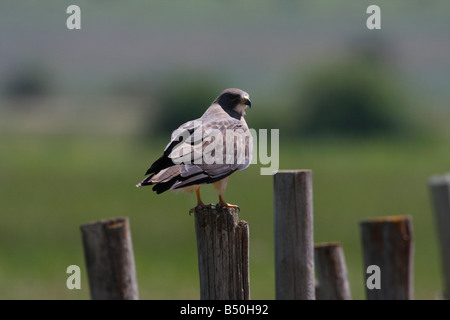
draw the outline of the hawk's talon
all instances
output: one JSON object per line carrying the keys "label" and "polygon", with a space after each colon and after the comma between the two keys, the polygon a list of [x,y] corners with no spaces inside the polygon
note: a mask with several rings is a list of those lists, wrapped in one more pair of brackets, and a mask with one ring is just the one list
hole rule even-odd
{"label": "hawk's talon", "polygon": [[194,207],[189,210],[189,215],[190,215],[197,209],[201,209],[205,207],[208,207],[206,206],[205,206],[203,202],[199,201],[197,205],[197,206]]}
{"label": "hawk's talon", "polygon": [[220,202],[215,206],[222,208],[233,208],[238,210],[239,213],[240,211],[240,207],[237,205],[230,204],[225,202],[224,203],[220,203]]}
{"label": "hawk's talon", "polygon": [[202,203],[200,204],[199,204],[195,207],[191,208],[189,211],[189,215],[191,215],[196,209],[201,210],[206,208],[207,209],[216,209],[217,205],[211,203],[211,204],[206,205]]}

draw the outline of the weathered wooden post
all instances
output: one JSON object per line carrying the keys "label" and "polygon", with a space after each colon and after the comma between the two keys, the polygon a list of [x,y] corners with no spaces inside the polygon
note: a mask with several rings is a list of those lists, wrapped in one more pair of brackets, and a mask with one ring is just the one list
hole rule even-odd
{"label": "weathered wooden post", "polygon": [[444,279],[444,295],[445,299],[450,299],[450,174],[439,176],[433,176],[429,181],[429,185],[434,208],[441,251],[442,268]]}
{"label": "weathered wooden post", "polygon": [[280,171],[274,175],[274,220],[275,254],[275,299],[285,300],[304,299],[315,300],[314,263],[313,218],[312,170],[294,170],[292,171]]}
{"label": "weathered wooden post", "polygon": [[351,295],[350,286],[348,280],[348,274],[343,251],[341,244],[337,242],[332,243],[325,243],[317,244],[316,243],[314,253],[316,272],[319,285],[316,292],[316,300],[351,300]]}
{"label": "weathered wooden post", "polygon": [[81,225],[81,229],[85,259],[89,280],[91,299],[98,300],[139,300],[134,258],[128,217],[123,218],[118,218],[106,219]]}
{"label": "weathered wooden post", "polygon": [[366,296],[368,300],[408,300],[413,299],[413,259],[414,255],[413,240],[413,231],[411,217],[407,216],[395,216],[393,217],[383,217],[362,221],[360,225],[361,229],[365,274],[369,266],[374,266],[379,267],[380,274],[379,275],[380,289],[374,288],[370,289],[366,281]]}
{"label": "weathered wooden post", "polygon": [[195,209],[195,226],[197,242],[198,261],[200,284],[200,300],[250,300],[249,272],[249,228],[247,222],[238,220],[237,210],[233,208],[207,207],[200,209]]}

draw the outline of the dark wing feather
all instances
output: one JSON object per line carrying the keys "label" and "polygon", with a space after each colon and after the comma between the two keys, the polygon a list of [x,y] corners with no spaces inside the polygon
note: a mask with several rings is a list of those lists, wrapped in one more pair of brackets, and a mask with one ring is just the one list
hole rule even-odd
{"label": "dark wing feather", "polygon": [[193,120],[182,125],[176,130],[173,132],[171,140],[164,150],[163,155],[154,162],[146,172],[145,175],[156,173],[173,165],[174,163],[169,156],[172,152],[174,148],[181,144],[185,137],[191,137],[195,129],[193,126]]}

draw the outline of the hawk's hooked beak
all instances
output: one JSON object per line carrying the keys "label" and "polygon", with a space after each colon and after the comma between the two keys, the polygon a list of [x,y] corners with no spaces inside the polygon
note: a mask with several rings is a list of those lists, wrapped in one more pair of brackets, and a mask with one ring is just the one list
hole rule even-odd
{"label": "hawk's hooked beak", "polygon": [[242,99],[242,102],[246,105],[248,105],[251,109],[251,102],[248,96],[244,96]]}

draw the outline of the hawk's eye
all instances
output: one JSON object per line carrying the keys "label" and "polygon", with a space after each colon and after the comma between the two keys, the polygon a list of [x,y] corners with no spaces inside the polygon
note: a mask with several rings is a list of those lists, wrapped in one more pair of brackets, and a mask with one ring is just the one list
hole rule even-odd
{"label": "hawk's eye", "polygon": [[235,101],[240,97],[237,95],[230,95],[230,99],[231,101]]}

